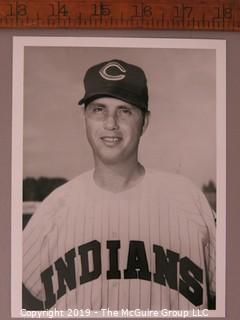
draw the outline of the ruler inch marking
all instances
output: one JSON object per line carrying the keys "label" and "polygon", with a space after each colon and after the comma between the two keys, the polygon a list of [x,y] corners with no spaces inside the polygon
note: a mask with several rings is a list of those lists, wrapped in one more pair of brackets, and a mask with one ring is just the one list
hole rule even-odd
{"label": "ruler inch marking", "polygon": [[162,28],[164,26],[165,18],[164,11],[162,14]]}
{"label": "ruler inch marking", "polygon": [[162,0],[136,0],[132,1],[126,0],[30,0],[0,0],[0,28],[47,28],[84,29],[88,28],[95,29],[157,29],[191,30],[240,31],[240,1],[226,0],[213,0],[209,1],[201,0],[174,0],[170,1]]}
{"label": "ruler inch marking", "polygon": [[120,23],[123,27],[124,21],[124,16],[122,11],[121,10]]}
{"label": "ruler inch marking", "polygon": [[82,24],[82,16],[81,11],[78,16],[77,22],[78,20],[78,25],[81,26]]}
{"label": "ruler inch marking", "polygon": [[151,23],[151,27],[155,28],[153,27],[155,26],[153,17],[152,16]]}

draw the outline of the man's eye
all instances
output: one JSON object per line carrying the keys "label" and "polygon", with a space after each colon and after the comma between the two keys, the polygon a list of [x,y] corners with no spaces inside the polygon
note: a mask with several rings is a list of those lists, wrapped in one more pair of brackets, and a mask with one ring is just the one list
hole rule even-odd
{"label": "man's eye", "polygon": [[93,112],[98,113],[99,113],[103,112],[104,108],[100,106],[95,107],[93,108]]}
{"label": "man's eye", "polygon": [[131,115],[132,113],[130,109],[126,108],[120,108],[119,110],[121,113]]}

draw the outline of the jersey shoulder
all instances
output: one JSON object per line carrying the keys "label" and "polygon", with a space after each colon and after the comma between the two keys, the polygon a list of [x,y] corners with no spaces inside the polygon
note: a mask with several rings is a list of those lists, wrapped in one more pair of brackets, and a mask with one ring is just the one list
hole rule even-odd
{"label": "jersey shoulder", "polygon": [[184,194],[188,195],[188,196],[193,194],[198,195],[200,191],[191,180],[179,174],[172,173],[168,172],[159,171],[152,169],[147,169],[147,175],[149,183],[150,183],[161,189],[161,191],[167,190],[165,191],[169,194],[170,193],[175,195],[179,194],[180,195],[184,195]]}
{"label": "jersey shoulder", "polygon": [[87,192],[87,189],[90,182],[91,172],[93,171],[87,171],[74,178],[61,186],[57,188],[46,197],[33,215],[38,217],[38,220],[42,218],[50,222],[52,218],[60,217],[74,202],[81,197],[84,197]]}
{"label": "jersey shoulder", "polygon": [[67,200],[69,196],[70,197],[80,193],[84,191],[88,186],[91,181],[92,174],[92,170],[83,173],[72,179],[54,190],[46,199],[46,201]]}
{"label": "jersey shoulder", "polygon": [[199,215],[205,214],[205,212],[211,212],[211,209],[205,196],[201,190],[189,179],[181,175],[172,173],[164,172],[159,171],[150,169],[151,170],[147,170],[147,181],[149,188],[150,192],[154,193],[161,201],[166,201],[172,207],[178,208],[178,211]]}

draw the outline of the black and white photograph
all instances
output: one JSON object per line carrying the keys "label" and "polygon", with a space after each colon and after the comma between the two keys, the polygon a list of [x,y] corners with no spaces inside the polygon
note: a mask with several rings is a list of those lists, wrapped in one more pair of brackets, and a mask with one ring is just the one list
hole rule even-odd
{"label": "black and white photograph", "polygon": [[35,314],[45,318],[51,311],[53,316],[78,317],[143,317],[184,316],[213,317],[225,315],[226,211],[226,83],[225,40],[118,38],[15,37],[13,51],[12,172],[12,316],[25,317]]}

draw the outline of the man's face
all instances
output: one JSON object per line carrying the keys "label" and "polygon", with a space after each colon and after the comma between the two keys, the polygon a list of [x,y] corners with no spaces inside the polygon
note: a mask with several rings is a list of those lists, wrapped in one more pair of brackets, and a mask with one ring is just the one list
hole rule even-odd
{"label": "man's face", "polygon": [[88,104],[85,110],[85,118],[87,138],[93,150],[95,160],[99,160],[104,163],[113,164],[121,163],[127,160],[133,159],[137,159],[139,141],[141,136],[147,127],[148,123],[148,114],[145,115],[145,122],[144,119],[144,115],[140,109],[128,103],[118,99],[109,97],[103,97],[94,100]]}

